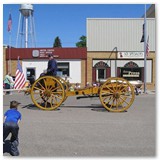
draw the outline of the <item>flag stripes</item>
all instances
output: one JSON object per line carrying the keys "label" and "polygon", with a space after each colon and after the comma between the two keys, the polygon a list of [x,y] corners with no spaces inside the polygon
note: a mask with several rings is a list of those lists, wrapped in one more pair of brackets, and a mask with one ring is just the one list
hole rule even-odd
{"label": "flag stripes", "polygon": [[24,87],[25,83],[25,79],[24,74],[22,70],[22,68],[20,64],[19,59],[18,60],[16,74],[15,82],[14,87],[16,89],[22,89]]}

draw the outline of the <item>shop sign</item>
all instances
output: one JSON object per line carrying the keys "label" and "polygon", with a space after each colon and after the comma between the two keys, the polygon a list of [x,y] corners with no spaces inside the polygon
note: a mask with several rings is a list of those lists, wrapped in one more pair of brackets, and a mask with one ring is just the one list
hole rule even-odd
{"label": "shop sign", "polygon": [[118,52],[117,58],[120,59],[144,59],[144,52]]}
{"label": "shop sign", "polygon": [[140,73],[138,72],[128,71],[124,70],[123,73],[123,77],[140,77]]}
{"label": "shop sign", "polygon": [[48,57],[48,54],[53,54],[54,50],[55,49],[41,49],[39,50],[40,56],[41,57]]}
{"label": "shop sign", "polygon": [[121,77],[122,77],[129,80],[141,80],[141,68],[121,68]]}
{"label": "shop sign", "polygon": [[60,57],[58,55],[54,55],[54,49],[41,49],[37,50],[33,50],[32,52],[32,56],[35,57],[48,57],[48,54],[53,54],[55,58],[56,57]]}

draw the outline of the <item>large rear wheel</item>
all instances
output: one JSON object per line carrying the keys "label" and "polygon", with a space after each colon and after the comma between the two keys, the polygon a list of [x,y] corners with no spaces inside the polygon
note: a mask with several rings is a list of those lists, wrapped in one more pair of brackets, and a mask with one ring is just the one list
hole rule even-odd
{"label": "large rear wheel", "polygon": [[114,77],[112,78],[107,79],[107,81],[101,86],[99,95],[100,99],[101,102],[104,107],[109,111],[116,112],[120,112],[125,111],[131,106],[133,102],[135,97],[134,90],[133,86],[126,80],[122,78]]}

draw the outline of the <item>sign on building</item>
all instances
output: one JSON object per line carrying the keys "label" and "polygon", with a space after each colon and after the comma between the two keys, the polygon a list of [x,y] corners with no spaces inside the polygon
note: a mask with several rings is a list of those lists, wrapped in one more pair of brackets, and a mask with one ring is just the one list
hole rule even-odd
{"label": "sign on building", "polygon": [[144,57],[144,52],[118,52],[117,57],[119,59],[143,59]]}

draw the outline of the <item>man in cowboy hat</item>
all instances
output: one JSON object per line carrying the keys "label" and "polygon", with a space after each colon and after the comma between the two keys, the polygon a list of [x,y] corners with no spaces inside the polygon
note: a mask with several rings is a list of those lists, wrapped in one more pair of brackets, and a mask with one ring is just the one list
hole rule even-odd
{"label": "man in cowboy hat", "polygon": [[17,156],[19,155],[18,144],[19,146],[18,135],[19,129],[19,125],[18,125],[21,119],[21,114],[17,109],[17,108],[20,103],[16,101],[11,101],[10,104],[10,109],[6,111],[4,115],[3,132],[3,143],[10,133],[11,133],[11,139],[10,137],[11,147],[10,154],[13,156]]}

